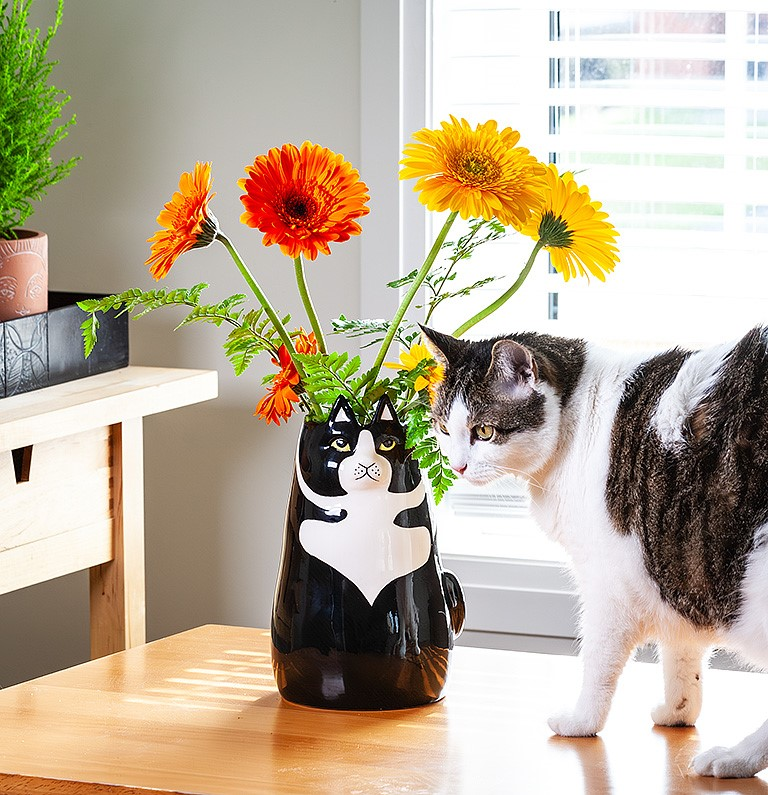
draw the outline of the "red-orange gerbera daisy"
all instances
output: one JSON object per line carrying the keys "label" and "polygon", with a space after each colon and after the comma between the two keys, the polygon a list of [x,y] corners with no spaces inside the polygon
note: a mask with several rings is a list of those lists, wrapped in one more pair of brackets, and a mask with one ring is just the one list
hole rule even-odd
{"label": "red-orange gerbera daisy", "polygon": [[281,420],[287,420],[292,414],[294,410],[293,404],[298,402],[299,398],[293,388],[299,383],[300,378],[287,348],[283,343],[278,350],[278,358],[272,358],[272,363],[281,368],[279,372],[270,383],[267,394],[257,404],[254,415],[265,419],[267,423],[273,422],[278,426]]}
{"label": "red-orange gerbera daisy", "polygon": [[359,174],[341,155],[307,141],[299,148],[292,144],[287,144],[256,157],[252,166],[246,167],[247,178],[241,179],[238,184],[246,193],[240,197],[246,211],[240,216],[243,223],[262,231],[264,245],[279,244],[283,253],[295,259],[302,254],[313,261],[319,253],[330,254],[329,242],[345,242],[350,236],[360,234],[362,227],[354,220],[367,214],[368,188],[360,179]]}
{"label": "red-orange gerbera daisy", "polygon": [[211,162],[202,163],[198,161],[193,172],[183,172],[179,181],[179,189],[157,217],[157,221],[163,228],[146,241],[152,243],[151,254],[145,264],[150,266],[150,273],[157,280],[165,277],[178,257],[190,249],[209,246],[213,241],[219,229],[217,218],[208,210],[208,204],[215,194],[210,192],[211,182]]}

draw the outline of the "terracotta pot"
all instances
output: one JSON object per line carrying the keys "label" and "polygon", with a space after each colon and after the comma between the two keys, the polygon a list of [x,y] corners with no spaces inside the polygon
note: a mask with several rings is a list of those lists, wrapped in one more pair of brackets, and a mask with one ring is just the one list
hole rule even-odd
{"label": "terracotta pot", "polygon": [[278,689],[287,701],[320,708],[363,710],[407,708],[434,702],[443,696],[454,640],[464,625],[464,598],[457,578],[441,567],[426,494],[418,466],[405,447],[405,432],[386,396],[380,401],[373,422],[361,428],[344,398],[339,398],[327,422],[303,424],[286,519],[283,549],[273,607],[272,628],[272,661]]}
{"label": "terracotta pot", "polygon": [[28,315],[47,311],[48,287],[48,239],[45,233],[28,230],[17,230],[18,238],[12,240],[0,239],[0,322]]}

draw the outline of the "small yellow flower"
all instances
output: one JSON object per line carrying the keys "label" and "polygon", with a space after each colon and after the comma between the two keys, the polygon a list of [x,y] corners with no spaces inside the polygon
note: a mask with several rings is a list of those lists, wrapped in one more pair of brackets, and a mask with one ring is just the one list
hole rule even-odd
{"label": "small yellow flower", "polygon": [[568,281],[572,277],[591,274],[601,281],[605,281],[605,274],[613,271],[619,259],[615,239],[619,234],[612,224],[607,221],[608,215],[600,209],[602,203],[591,201],[588,188],[577,184],[572,173],[567,171],[560,176],[555,165],[549,164],[546,175],[549,191],[544,204],[536,210],[528,223],[521,229],[522,233],[542,242],[549,253],[553,267]]}
{"label": "small yellow flower", "polygon": [[546,185],[544,179],[545,167],[524,148],[517,146],[521,134],[511,128],[498,129],[497,121],[490,120],[474,128],[464,119],[458,120],[451,115],[450,122],[441,122],[441,130],[422,129],[413,135],[417,142],[405,145],[400,179],[417,178],[414,188],[419,194],[419,201],[432,211],[456,211],[465,219],[475,217],[490,220],[495,217],[500,223],[518,228],[527,221],[533,209],[542,202]]}
{"label": "small yellow flower", "polygon": [[[398,362],[388,362],[383,365],[388,368],[410,372],[417,368],[426,360],[433,360],[432,355],[426,346],[420,343],[414,343],[408,351],[401,351]],[[427,388],[431,402],[434,398],[434,392],[437,386],[444,378],[444,369],[441,365],[436,363],[427,369],[426,376],[420,375],[415,379],[414,387],[417,392]]]}

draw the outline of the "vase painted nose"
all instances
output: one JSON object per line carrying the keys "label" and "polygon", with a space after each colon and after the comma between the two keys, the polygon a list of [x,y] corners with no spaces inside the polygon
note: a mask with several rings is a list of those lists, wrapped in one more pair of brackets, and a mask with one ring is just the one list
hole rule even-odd
{"label": "vase painted nose", "polygon": [[460,466],[452,466],[452,469],[459,475],[463,475],[467,468],[467,464],[464,464]]}

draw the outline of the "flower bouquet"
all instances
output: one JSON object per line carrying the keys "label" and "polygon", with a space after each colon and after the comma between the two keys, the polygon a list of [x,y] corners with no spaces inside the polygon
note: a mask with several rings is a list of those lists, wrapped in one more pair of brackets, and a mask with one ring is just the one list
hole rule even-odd
{"label": "flower bouquet", "polygon": [[[578,185],[572,174],[540,162],[519,144],[520,134],[491,120],[473,127],[465,120],[452,117],[437,129],[421,129],[404,149],[400,179],[416,179],[414,188],[426,209],[448,214],[422,265],[387,286],[404,294],[392,319],[331,319],[328,331],[336,337],[364,338],[363,346],[378,346],[373,366],[363,372],[360,356],[329,348],[325,330],[315,310],[305,274],[305,264],[330,253],[330,244],[343,242],[362,231],[358,220],[368,213],[369,190],[356,170],[342,156],[309,141],[298,147],[290,143],[255,158],[240,181],[243,224],[261,231],[264,246],[277,245],[293,262],[298,293],[309,328],[290,326],[290,316],[277,310],[211,211],[211,163],[197,163],[192,172],[182,174],[178,189],[156,219],[162,228],[149,239],[152,251],[146,263],[156,281],[165,277],[183,253],[219,242],[226,248],[256,303],[247,309],[245,294],[231,295],[215,303],[204,303],[205,282],[186,289],[144,291],[135,289],[78,304],[88,315],[82,326],[86,357],[97,343],[98,313],[113,310],[143,315],[161,307],[185,305],[191,309],[178,327],[200,322],[230,327],[223,348],[237,375],[243,374],[258,354],[267,353],[277,371],[264,378],[265,395],[256,404],[255,415],[278,426],[300,408],[310,422],[325,421],[340,397],[362,423],[372,418],[379,399],[386,394],[407,427],[407,446],[430,479],[437,503],[455,479],[432,436],[429,418],[430,396],[442,370],[419,339],[418,323],[407,317],[421,289],[425,294],[420,321],[428,322],[435,308],[445,300],[459,298],[501,277],[489,275],[452,291],[459,267],[478,247],[513,230],[535,240],[530,256],[512,285],[492,303],[461,324],[453,333],[458,337],[504,304],[522,286],[542,248],[548,250],[553,267],[566,278],[591,274],[602,281],[617,263],[616,231],[586,187]],[[461,234],[449,241],[449,235],[459,215],[466,223]],[[395,342],[400,347],[399,362],[386,361]]]}
{"label": "flower bouquet", "polygon": [[[448,214],[423,264],[388,286],[404,293],[393,318],[386,320],[335,318],[328,331],[378,347],[372,367],[363,369],[359,355],[331,349],[311,297],[304,266],[361,231],[358,220],[368,213],[368,190],[355,169],[339,155],[312,143],[282,146],[256,158],[241,181],[242,223],[261,231],[264,245],[276,244],[293,262],[297,289],[309,329],[292,326],[289,316],[278,312],[211,211],[211,166],[203,162],[181,177],[178,191],[160,213],[147,264],[156,279],[164,278],[182,253],[218,242],[226,247],[256,303],[246,309],[246,294],[232,295],[215,304],[201,301],[207,283],[179,290],[130,291],[79,304],[89,314],[82,325],[87,356],[96,342],[99,312],[114,310],[144,314],[164,306],[185,305],[191,309],[179,325],[202,322],[231,326],[223,345],[237,375],[241,375],[259,353],[268,353],[277,371],[268,375],[254,414],[278,426],[299,408],[305,414],[296,454],[271,621],[273,667],[279,691],[288,701],[332,709],[394,709],[439,700],[446,682],[450,653],[464,620],[464,599],[457,578],[441,566],[421,472],[426,472],[438,502],[454,478],[430,429],[430,397],[442,371],[420,340],[419,325],[407,316],[423,288],[422,322],[445,300],[465,296],[496,278],[488,275],[462,287],[454,286],[458,268],[482,244],[500,237],[510,228],[535,239],[532,253],[517,279],[498,299],[460,325],[460,335],[501,306],[522,285],[542,247],[566,279],[581,272],[602,279],[616,264],[615,231],[600,208],[574,178],[538,161],[518,143],[520,133],[490,121],[473,128],[464,120],[451,119],[436,130],[422,129],[405,149],[400,177],[416,178],[415,189],[428,209]],[[452,241],[448,237],[459,215],[467,225]],[[387,361],[394,342],[400,347],[399,361]]]}

